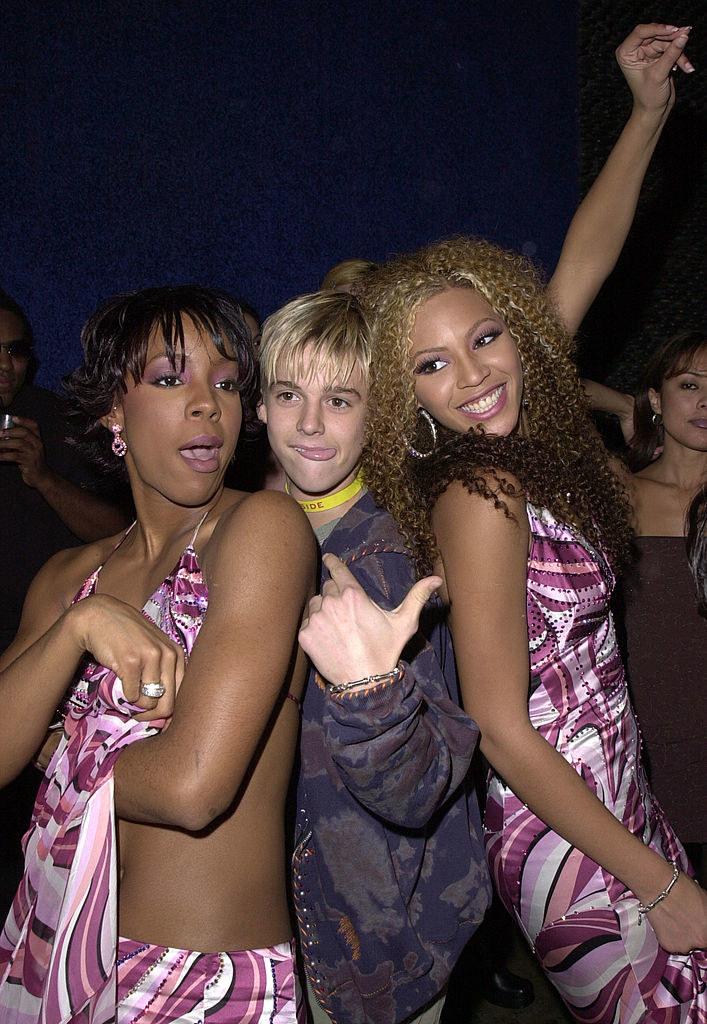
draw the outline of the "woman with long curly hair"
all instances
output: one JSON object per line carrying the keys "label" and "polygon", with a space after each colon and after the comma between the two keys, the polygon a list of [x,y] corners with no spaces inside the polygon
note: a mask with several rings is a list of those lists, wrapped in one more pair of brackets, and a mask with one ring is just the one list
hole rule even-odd
{"label": "woman with long curly hair", "polygon": [[365,475],[375,499],[392,511],[426,572],[433,567],[443,577],[465,708],[480,726],[482,751],[491,765],[485,821],[486,854],[500,896],[521,927],[546,972],[577,1020],[705,1019],[707,956],[696,951],[707,943],[707,894],[693,882],[685,852],[652,796],[641,765],[639,738],[608,606],[615,575],[627,556],[631,534],[629,500],[594,428],[572,359],[573,344],[548,299],[542,279],[524,259],[481,240],[459,238],[431,245],[415,255],[394,259],[369,280],[363,299],[375,317]]}

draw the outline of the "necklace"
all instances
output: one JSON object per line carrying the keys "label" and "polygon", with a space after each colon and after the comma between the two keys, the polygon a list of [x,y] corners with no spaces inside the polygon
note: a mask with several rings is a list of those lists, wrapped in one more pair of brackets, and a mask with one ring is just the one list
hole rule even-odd
{"label": "necklace", "polygon": [[[343,504],[349,500],[361,491],[363,487],[363,482],[360,470],[355,479],[343,489],[318,499],[306,500],[295,499],[305,512],[313,512],[330,510]],[[289,481],[286,481],[286,492],[290,494],[290,488]]]}

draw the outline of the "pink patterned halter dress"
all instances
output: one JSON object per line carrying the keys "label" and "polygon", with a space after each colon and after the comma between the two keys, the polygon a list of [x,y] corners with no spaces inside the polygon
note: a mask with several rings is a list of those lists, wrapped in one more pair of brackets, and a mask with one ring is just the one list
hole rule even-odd
{"label": "pink patterned halter dress", "polygon": [[[488,863],[501,899],[518,922],[541,965],[576,1019],[587,1024],[707,1022],[707,956],[704,950],[690,955],[671,955],[660,947],[648,922],[638,923],[638,900],[623,884],[543,824],[493,772],[490,776],[484,827]],[[613,577],[604,557],[568,526],[528,503],[527,512],[531,533],[527,578],[527,610],[530,656],[529,716],[535,728],[557,749],[609,809],[634,834],[684,870],[689,869],[684,850],[652,794],[642,768],[638,727],[627,693],[626,680],[609,607]]]}
{"label": "pink patterned halter dress", "polygon": [[[117,865],[112,766],[124,746],[158,732],[164,722],[140,722],[133,718],[136,708],[126,701],[119,678],[104,667],[88,661],[67,702],[64,733],[40,786],[30,828],[24,838],[25,872],[0,938],[0,1021],[16,1024],[63,1024],[72,1020],[100,1024],[116,1019]],[[199,632],[209,597],[193,548],[198,527],[172,572],[146,602],[142,612],[189,655]],[[74,600],[82,600],[95,592],[101,565],[85,582]]]}

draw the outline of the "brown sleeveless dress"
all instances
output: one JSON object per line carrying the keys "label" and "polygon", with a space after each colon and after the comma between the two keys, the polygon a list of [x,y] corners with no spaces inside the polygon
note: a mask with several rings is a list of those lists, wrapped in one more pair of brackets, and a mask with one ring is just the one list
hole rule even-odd
{"label": "brown sleeveless dress", "polygon": [[684,538],[679,537],[645,536],[636,538],[639,557],[624,578],[625,620],[627,639],[629,688],[642,733],[645,762],[656,798],[683,843],[698,843],[707,841],[707,763],[705,737],[707,733],[707,621],[698,614],[695,591],[687,562]]}

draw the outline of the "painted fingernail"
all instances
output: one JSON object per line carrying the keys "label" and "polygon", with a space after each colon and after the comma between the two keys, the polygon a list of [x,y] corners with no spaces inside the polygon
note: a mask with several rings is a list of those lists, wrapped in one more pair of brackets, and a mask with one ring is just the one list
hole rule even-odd
{"label": "painted fingernail", "polygon": [[685,64],[684,69],[687,73],[691,73],[695,71],[695,69],[693,65],[688,61],[686,61]]}

